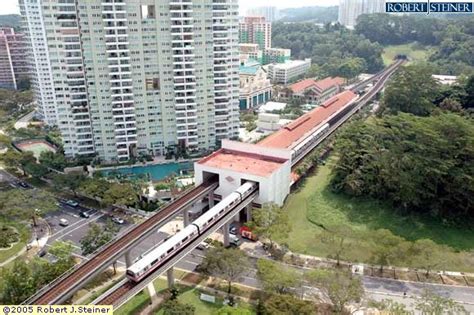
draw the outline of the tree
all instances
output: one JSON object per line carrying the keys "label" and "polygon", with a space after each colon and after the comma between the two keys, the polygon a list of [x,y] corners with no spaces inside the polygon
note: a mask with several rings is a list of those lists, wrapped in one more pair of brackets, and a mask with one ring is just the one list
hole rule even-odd
{"label": "tree", "polygon": [[271,292],[281,294],[288,294],[293,289],[301,284],[301,274],[300,274],[294,270],[284,266],[276,262],[266,259],[259,259],[257,263],[257,276],[260,282],[263,286],[266,292]]}
{"label": "tree", "polygon": [[81,174],[65,174],[67,175],[60,174],[56,174],[53,178],[53,184],[54,186],[57,190],[68,189],[73,192],[74,196],[77,196],[77,192],[83,183],[85,179],[85,176]]}
{"label": "tree", "polygon": [[36,215],[46,213],[57,209],[56,199],[49,193],[43,190],[36,190],[30,189],[26,190],[20,189],[12,189],[12,190],[0,192],[0,215],[21,220],[32,219],[35,226],[36,226]]}
{"label": "tree", "polygon": [[438,90],[438,85],[431,75],[431,71],[428,66],[422,65],[412,65],[399,69],[387,86],[384,94],[383,105],[390,113],[404,112],[413,114],[419,116],[427,116],[434,108],[433,100],[435,100]]}
{"label": "tree", "polygon": [[26,176],[26,171],[25,167],[29,164],[36,163],[36,159],[33,154],[32,152],[22,152],[14,151],[13,149],[9,149],[6,153],[2,155],[2,160],[6,165],[7,167],[12,168],[18,168],[22,170],[24,176]]}
{"label": "tree", "polygon": [[97,198],[103,199],[109,189],[111,185],[106,179],[102,178],[95,177],[93,178],[86,178],[81,184],[79,188],[79,192],[80,191],[86,195]]}
{"label": "tree", "polygon": [[288,214],[275,204],[271,203],[268,203],[263,205],[261,209],[254,209],[252,216],[252,221],[248,224],[250,228],[254,233],[260,237],[267,238],[270,242],[270,248],[273,248],[273,239],[283,239],[287,238],[291,230],[291,226],[289,225],[289,221]]}
{"label": "tree", "polygon": [[49,249],[49,253],[57,257],[53,264],[48,261],[43,259],[36,260],[32,267],[34,275],[36,280],[35,281],[38,287],[45,285],[51,282],[73,267],[75,263],[73,255],[73,243],[69,241],[55,241]]}
{"label": "tree", "polygon": [[221,308],[213,313],[215,315],[251,315],[252,313],[250,310],[242,308],[236,308],[228,305]]}
{"label": "tree", "polygon": [[88,255],[94,252],[98,249],[112,240],[115,235],[118,231],[118,227],[110,220],[107,221],[104,227],[96,223],[89,223],[89,229],[86,235],[80,240],[81,248],[83,255]]}
{"label": "tree", "polygon": [[11,268],[2,268],[2,282],[1,302],[4,304],[18,305],[24,301],[36,291],[36,285],[31,270],[28,266],[25,261],[21,259],[17,259]]}
{"label": "tree", "polygon": [[446,98],[440,103],[439,107],[442,109],[454,112],[462,112],[463,109],[461,103],[455,99],[449,98],[450,97]]}
{"label": "tree", "polygon": [[63,154],[50,151],[45,151],[40,154],[39,161],[42,164],[47,167],[55,169],[59,171],[63,171],[67,164],[66,158]]}
{"label": "tree", "polygon": [[311,315],[316,313],[316,307],[312,302],[299,299],[296,297],[291,295],[273,294],[265,300],[264,305],[266,314],[277,315]]}
{"label": "tree", "polygon": [[412,265],[417,268],[421,268],[426,270],[426,276],[428,276],[431,270],[437,267],[449,266],[449,256],[450,250],[444,246],[439,245],[429,239],[419,239],[414,242],[411,249],[412,253],[413,261]]}
{"label": "tree", "polygon": [[441,296],[429,290],[425,290],[420,297],[414,303],[415,309],[419,311],[423,314],[446,314],[453,315],[464,314],[468,314],[464,307],[450,298]]}
{"label": "tree", "polygon": [[227,282],[227,293],[230,295],[232,287],[232,283],[236,281],[246,274],[250,266],[249,261],[245,253],[238,249],[234,248],[226,248],[219,246],[220,247],[215,247],[207,251],[206,255],[202,263],[201,268],[205,274],[223,279]]}
{"label": "tree", "polygon": [[380,229],[373,232],[374,248],[372,254],[371,261],[376,264],[380,265],[380,270],[383,271],[383,267],[391,264],[395,262],[399,257],[403,257],[408,251],[409,243],[402,238],[393,234],[391,231],[384,229]]}
{"label": "tree", "polygon": [[163,305],[163,314],[166,315],[193,315],[195,312],[195,307],[193,306],[194,305],[181,303],[177,300],[167,300]]}
{"label": "tree", "polygon": [[102,203],[109,205],[117,204],[118,205],[134,205],[138,200],[137,193],[130,184],[126,183],[123,184],[119,183],[112,183],[109,187],[102,199]]}
{"label": "tree", "polygon": [[372,300],[368,303],[369,307],[373,307],[380,311],[385,311],[389,313],[387,314],[394,315],[411,315],[412,313],[407,310],[405,305],[395,301],[387,299],[383,299],[382,301],[378,301]]}
{"label": "tree", "polygon": [[351,302],[359,302],[362,298],[364,294],[364,290],[360,279],[352,276],[348,271],[338,270],[333,271],[329,270],[315,270],[307,273],[305,278],[318,287],[325,298],[330,300],[333,305],[333,309],[335,313],[342,313],[344,310],[346,305]]}
{"label": "tree", "polygon": [[336,259],[338,267],[340,264],[341,255],[351,246],[350,241],[354,236],[354,232],[351,227],[344,225],[340,225],[336,226],[326,227],[320,237],[322,243],[325,244],[329,252],[329,257]]}
{"label": "tree", "polygon": [[25,171],[31,175],[33,177],[39,179],[43,177],[49,173],[48,169],[44,166],[35,162],[31,163],[29,163],[24,166],[24,171]]}

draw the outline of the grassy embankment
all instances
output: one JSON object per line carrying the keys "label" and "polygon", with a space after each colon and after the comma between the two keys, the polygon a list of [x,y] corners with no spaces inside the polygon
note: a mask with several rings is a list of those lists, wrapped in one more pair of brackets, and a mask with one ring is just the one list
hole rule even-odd
{"label": "grassy embankment", "polygon": [[[278,241],[287,244],[292,251],[317,256],[326,257],[330,255],[330,250],[319,238],[323,230],[321,226],[345,225],[351,227],[356,233],[357,237],[350,239],[351,245],[343,254],[343,259],[354,262],[369,262],[374,245],[373,232],[378,229],[388,229],[393,233],[411,241],[426,238],[430,239],[439,244],[447,245],[461,252],[449,254],[452,261],[447,270],[474,271],[474,265],[466,252],[474,249],[474,229],[468,227],[462,228],[458,227],[446,226],[430,217],[408,216],[399,214],[396,209],[385,203],[369,198],[353,198],[332,192],[329,186],[331,175],[331,168],[336,160],[332,157],[325,166],[319,167],[317,173],[307,177],[298,190],[289,196],[284,207],[288,211],[292,230],[288,238]],[[407,260],[400,263],[404,266],[410,266],[411,261]]]}

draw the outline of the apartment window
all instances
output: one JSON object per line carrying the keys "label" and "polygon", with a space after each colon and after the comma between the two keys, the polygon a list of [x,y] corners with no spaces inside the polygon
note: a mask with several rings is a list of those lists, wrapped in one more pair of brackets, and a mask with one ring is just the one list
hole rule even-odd
{"label": "apartment window", "polygon": [[155,6],[153,5],[141,5],[141,11],[142,19],[155,19]]}

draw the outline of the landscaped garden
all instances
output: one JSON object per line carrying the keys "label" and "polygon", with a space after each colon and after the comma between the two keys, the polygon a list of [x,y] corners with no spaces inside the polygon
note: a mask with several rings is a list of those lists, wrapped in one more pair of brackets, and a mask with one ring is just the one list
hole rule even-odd
{"label": "landscaped garden", "polygon": [[4,220],[5,219],[0,219],[0,263],[5,261],[20,251],[26,244],[28,240],[29,236],[29,232],[27,228],[22,224]]}

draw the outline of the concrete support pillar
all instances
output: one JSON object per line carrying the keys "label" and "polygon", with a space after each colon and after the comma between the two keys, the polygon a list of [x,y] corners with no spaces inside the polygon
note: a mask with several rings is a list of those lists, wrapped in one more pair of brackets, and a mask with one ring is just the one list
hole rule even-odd
{"label": "concrete support pillar", "polygon": [[228,247],[230,245],[229,234],[229,229],[230,225],[229,223],[225,223],[222,228],[224,244],[224,247]]}
{"label": "concrete support pillar", "polygon": [[182,227],[185,227],[189,225],[189,208],[185,208],[182,213],[183,217],[183,224],[184,226]]}
{"label": "concrete support pillar", "polygon": [[249,222],[252,220],[252,205],[250,202],[250,204],[246,206],[245,210],[246,216],[246,221]]}
{"label": "concrete support pillar", "polygon": [[131,266],[133,263],[131,256],[131,252],[130,250],[126,252],[125,253],[125,258],[126,266],[127,268]]}
{"label": "concrete support pillar", "polygon": [[172,267],[167,270],[167,276],[168,288],[173,288],[174,286],[174,275],[173,270],[174,268]]}
{"label": "concrete support pillar", "polygon": [[215,207],[214,206],[214,192],[210,192],[208,196],[209,204],[209,208]]}
{"label": "concrete support pillar", "polygon": [[148,291],[152,304],[153,305],[157,305],[159,303],[159,299],[156,293],[156,292],[153,281],[149,285],[148,283],[147,290]]}

